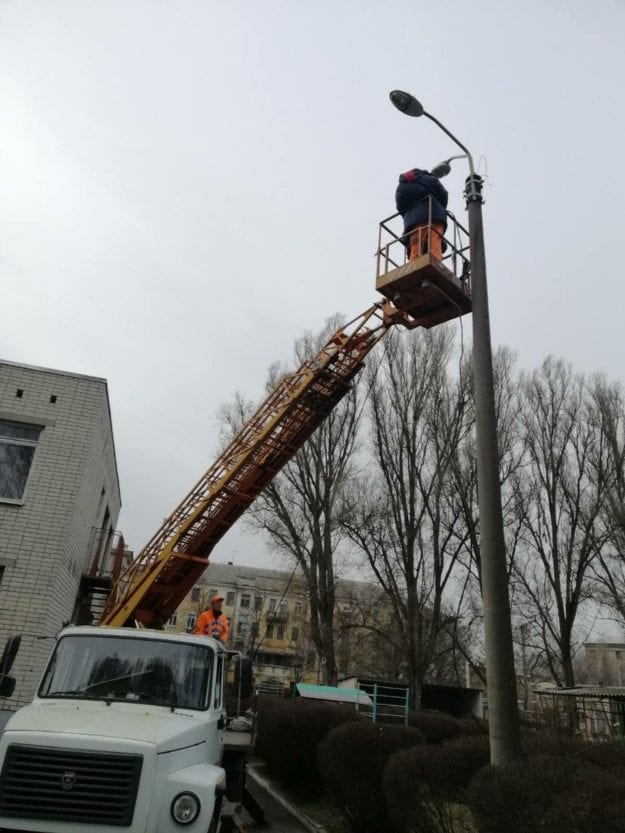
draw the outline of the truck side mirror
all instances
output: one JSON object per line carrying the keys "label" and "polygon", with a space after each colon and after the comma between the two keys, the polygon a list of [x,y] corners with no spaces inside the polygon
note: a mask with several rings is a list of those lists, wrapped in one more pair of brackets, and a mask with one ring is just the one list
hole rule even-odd
{"label": "truck side mirror", "polygon": [[252,659],[241,657],[235,666],[234,681],[235,691],[240,691],[240,695],[241,699],[246,699],[252,696],[254,692],[253,677],[253,668]]}
{"label": "truck side mirror", "polygon": [[21,642],[21,635],[12,635],[7,641],[0,659],[0,680],[6,675],[8,674],[11,669],[20,646]]}
{"label": "truck side mirror", "polygon": [[0,659],[0,697],[4,698],[12,695],[15,689],[16,681],[14,677],[8,676],[13,664],[21,643],[21,635],[14,635],[8,638]]}
{"label": "truck side mirror", "polygon": [[9,697],[13,694],[15,688],[16,682],[15,678],[7,675],[0,676],[0,697],[4,698]]}

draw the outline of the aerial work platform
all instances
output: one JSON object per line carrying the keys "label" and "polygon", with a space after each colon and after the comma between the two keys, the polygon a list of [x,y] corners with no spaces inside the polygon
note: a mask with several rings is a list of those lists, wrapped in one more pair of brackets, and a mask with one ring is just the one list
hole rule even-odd
{"label": "aerial work platform", "polygon": [[119,627],[131,624],[162,629],[209,564],[209,553],[347,394],[370,352],[393,327],[431,327],[471,311],[470,263],[468,233],[450,213],[440,260],[431,254],[439,249],[436,225],[422,225],[413,260],[409,260],[405,237],[395,214],[380,224],[377,258],[376,289],[386,296],[336,332],[314,356],[308,356],[297,370],[284,376],[254,414],[244,423],[221,454],[135,558],[115,577],[98,624]]}
{"label": "aerial work platform", "polygon": [[431,223],[422,227],[419,233],[419,248],[425,252],[414,259],[409,260],[410,242],[403,233],[400,214],[395,214],[381,222],[379,228],[378,248],[376,254],[376,289],[408,317],[403,323],[410,328],[421,326],[429,328],[468,313],[472,310],[471,297],[469,247],[469,233],[452,214],[448,213],[448,226],[443,238],[443,255],[441,260],[431,255],[433,237],[439,233]]}

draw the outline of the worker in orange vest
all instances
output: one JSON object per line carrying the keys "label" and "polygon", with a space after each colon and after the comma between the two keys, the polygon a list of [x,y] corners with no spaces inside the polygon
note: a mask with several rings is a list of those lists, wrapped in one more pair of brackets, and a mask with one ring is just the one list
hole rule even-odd
{"label": "worker in orange vest", "polygon": [[206,636],[214,638],[226,644],[228,636],[229,626],[228,621],[222,610],[223,597],[218,595],[214,595],[211,600],[211,607],[200,614],[197,621],[193,634]]}

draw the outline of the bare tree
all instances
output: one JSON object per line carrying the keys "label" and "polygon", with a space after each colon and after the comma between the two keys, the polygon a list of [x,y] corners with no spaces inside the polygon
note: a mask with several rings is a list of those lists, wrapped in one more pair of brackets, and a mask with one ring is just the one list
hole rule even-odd
{"label": "bare tree", "polygon": [[387,597],[376,583],[354,583],[349,584],[347,592],[345,584],[338,586],[335,625],[337,637],[339,670],[343,676],[359,675],[387,679],[400,679],[405,671],[405,654],[394,619],[394,614]]}
{"label": "bare tree", "polygon": [[423,682],[437,655],[447,626],[445,598],[458,556],[465,543],[460,531],[461,508],[452,489],[448,475],[452,450],[460,440],[465,427],[462,408],[458,406],[457,392],[448,375],[447,366],[453,352],[453,335],[446,327],[424,333],[412,334],[408,340],[395,332],[389,337],[379,371],[370,370],[371,399],[370,412],[373,461],[355,487],[343,524],[352,542],[364,555],[391,605],[394,622],[403,645],[413,706],[419,707]]}
{"label": "bare tree", "polygon": [[525,616],[533,638],[542,643],[549,668],[554,680],[560,685],[574,686],[574,631],[583,607],[593,594],[592,569],[606,540],[602,517],[602,508],[607,496],[609,481],[605,434],[602,423],[583,376],[573,374],[570,365],[550,357],[543,363],[542,367],[525,377],[522,384],[523,406],[522,422],[526,461],[516,494],[517,512],[522,531],[521,547],[514,564],[515,583],[523,601]]}
{"label": "bare tree", "polygon": [[[506,347],[500,347],[493,356],[493,366],[495,385],[495,403],[497,420],[500,480],[507,557],[510,571],[517,547],[519,535],[519,525],[516,513],[515,496],[523,458],[523,446],[519,439],[520,400],[518,394],[519,383],[515,354]],[[462,533],[466,546],[460,560],[470,577],[473,591],[481,586],[481,559],[477,489],[477,454],[474,431],[475,419],[470,355],[460,370],[461,400],[464,404],[466,425],[461,440],[453,450],[450,471],[457,497],[461,506],[464,525]]]}
{"label": "bare tree", "polygon": [[[247,515],[248,522],[257,530],[265,531],[274,547],[297,562],[306,582],[310,619],[310,636],[321,664],[323,683],[334,685],[337,680],[334,628],[335,594],[335,557],[343,534],[337,521],[352,475],[351,462],[355,445],[360,415],[357,380],[339,405],[334,409],[309,440],[258,497]],[[294,352],[297,365],[315,355],[320,348],[341,325],[340,316],[328,320],[321,334],[308,333],[296,341]],[[221,419],[228,432],[236,428],[249,412],[249,405],[239,396],[233,404],[221,409]],[[270,371],[267,386],[271,390],[286,369],[274,364]]]}
{"label": "bare tree", "polygon": [[[483,636],[483,612],[481,592],[481,556],[477,482],[477,451],[475,439],[475,412],[470,353],[462,363],[459,376],[460,393],[459,400],[464,403],[466,427],[461,440],[453,450],[450,472],[457,499],[462,511],[462,523],[458,530],[465,544],[458,558],[459,571],[454,626],[459,632],[454,642],[454,660],[457,666],[462,662],[469,665],[472,675],[486,684]],[[507,563],[510,576],[519,542],[520,524],[516,511],[516,494],[523,463],[523,444],[520,438],[520,414],[519,379],[514,352],[502,345],[493,355],[500,481]],[[515,609],[514,586],[511,590],[511,606]]]}
{"label": "bare tree", "polygon": [[603,516],[608,535],[607,545],[601,553],[595,571],[601,595],[601,600],[614,610],[621,624],[625,624],[625,399],[622,386],[618,384],[610,384],[602,377],[598,376],[592,382],[592,395],[606,436],[609,465],[609,486],[603,506]]}

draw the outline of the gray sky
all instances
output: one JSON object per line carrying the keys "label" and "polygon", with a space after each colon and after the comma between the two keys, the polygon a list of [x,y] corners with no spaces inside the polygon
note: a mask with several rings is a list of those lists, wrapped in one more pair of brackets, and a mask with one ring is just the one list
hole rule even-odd
{"label": "gray sky", "polygon": [[[262,0],[0,0],[0,274],[2,306],[0,358],[107,377],[109,384],[124,507],[119,525],[135,550],[144,543],[209,465],[217,447],[216,407],[239,389],[250,399],[260,396],[269,363],[290,357],[293,339],[339,310],[351,318],[375,300],[373,255],[379,219],[392,213],[397,173],[413,166],[429,167],[455,151],[448,139],[430,122],[402,117],[388,102],[389,89],[409,88],[488,165],[485,215],[493,340],[517,349],[522,366],[536,366],[549,352],[565,357],[578,369],[624,379],[622,337],[625,296],[618,249],[624,237],[623,104],[625,5],[621,0],[530,0],[524,3],[393,0]],[[215,551],[215,560],[270,564],[261,542],[235,528]],[[451,208],[464,217],[461,195],[465,170],[461,163],[447,180]]]}

